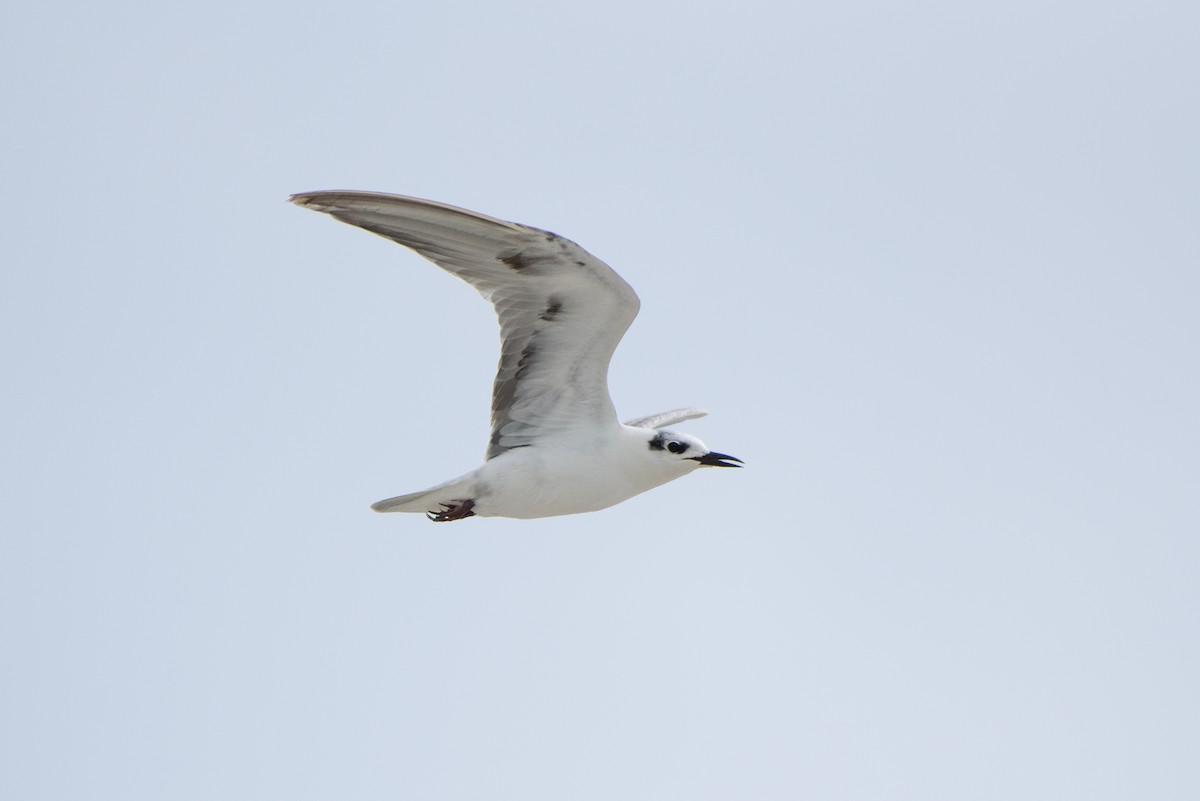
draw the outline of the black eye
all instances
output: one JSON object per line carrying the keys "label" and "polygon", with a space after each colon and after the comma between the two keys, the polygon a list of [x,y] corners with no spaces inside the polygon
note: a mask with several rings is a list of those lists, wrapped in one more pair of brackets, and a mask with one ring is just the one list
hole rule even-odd
{"label": "black eye", "polygon": [[676,454],[680,454],[684,452],[688,449],[688,445],[675,441],[667,443],[667,447],[669,451]]}

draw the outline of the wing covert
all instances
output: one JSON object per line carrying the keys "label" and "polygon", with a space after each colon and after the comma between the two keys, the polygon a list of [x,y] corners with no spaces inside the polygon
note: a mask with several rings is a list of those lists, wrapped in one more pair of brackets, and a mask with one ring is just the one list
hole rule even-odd
{"label": "wing covert", "polygon": [[562,436],[583,427],[616,424],[616,414],[607,387],[607,373],[612,354],[641,305],[632,288],[608,266],[571,241],[556,234],[431,201],[397,195],[355,191],[325,191],[292,195],[291,201],[402,244],[473,286],[495,309],[500,324],[501,354],[493,388],[491,437],[486,455],[490,459],[512,448],[535,444],[541,439]]}

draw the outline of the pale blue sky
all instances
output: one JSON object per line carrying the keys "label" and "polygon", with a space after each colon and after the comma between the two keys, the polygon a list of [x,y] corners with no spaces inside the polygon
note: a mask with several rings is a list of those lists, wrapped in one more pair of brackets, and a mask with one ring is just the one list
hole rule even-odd
{"label": "pale blue sky", "polygon": [[[1194,799],[1200,796],[1200,543],[1200,321],[1200,13],[1194,3],[649,3],[156,5],[118,2],[9,5],[0,14],[4,236],[0,241],[0,349],[6,446],[0,449],[0,797],[15,799],[914,799]],[[420,195],[561,232],[611,264],[640,292],[644,309],[614,359],[612,395],[625,418],[694,403],[713,413],[683,427],[748,463],[745,471],[704,471],[599,514],[534,521],[470,520],[450,526],[369,512],[368,504],[472,469],[483,452],[497,333],[490,311],[471,290],[395,245],[287,205],[288,193],[336,187]]]}

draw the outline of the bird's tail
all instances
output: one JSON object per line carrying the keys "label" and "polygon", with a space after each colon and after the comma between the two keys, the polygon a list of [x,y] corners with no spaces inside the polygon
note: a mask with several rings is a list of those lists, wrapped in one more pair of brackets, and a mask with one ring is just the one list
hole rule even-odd
{"label": "bird's tail", "polygon": [[438,513],[446,506],[453,506],[466,500],[475,499],[474,472],[425,490],[381,500],[370,506],[375,512]]}

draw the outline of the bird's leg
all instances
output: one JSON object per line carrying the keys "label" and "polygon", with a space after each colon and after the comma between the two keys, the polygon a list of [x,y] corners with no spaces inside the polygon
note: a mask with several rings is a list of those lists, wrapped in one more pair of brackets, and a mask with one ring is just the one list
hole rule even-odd
{"label": "bird's leg", "polygon": [[436,513],[432,512],[427,512],[427,516],[431,521],[438,522],[446,522],[458,520],[477,514],[472,510],[474,505],[474,500],[469,499],[448,503],[439,504],[445,508],[441,511]]}

